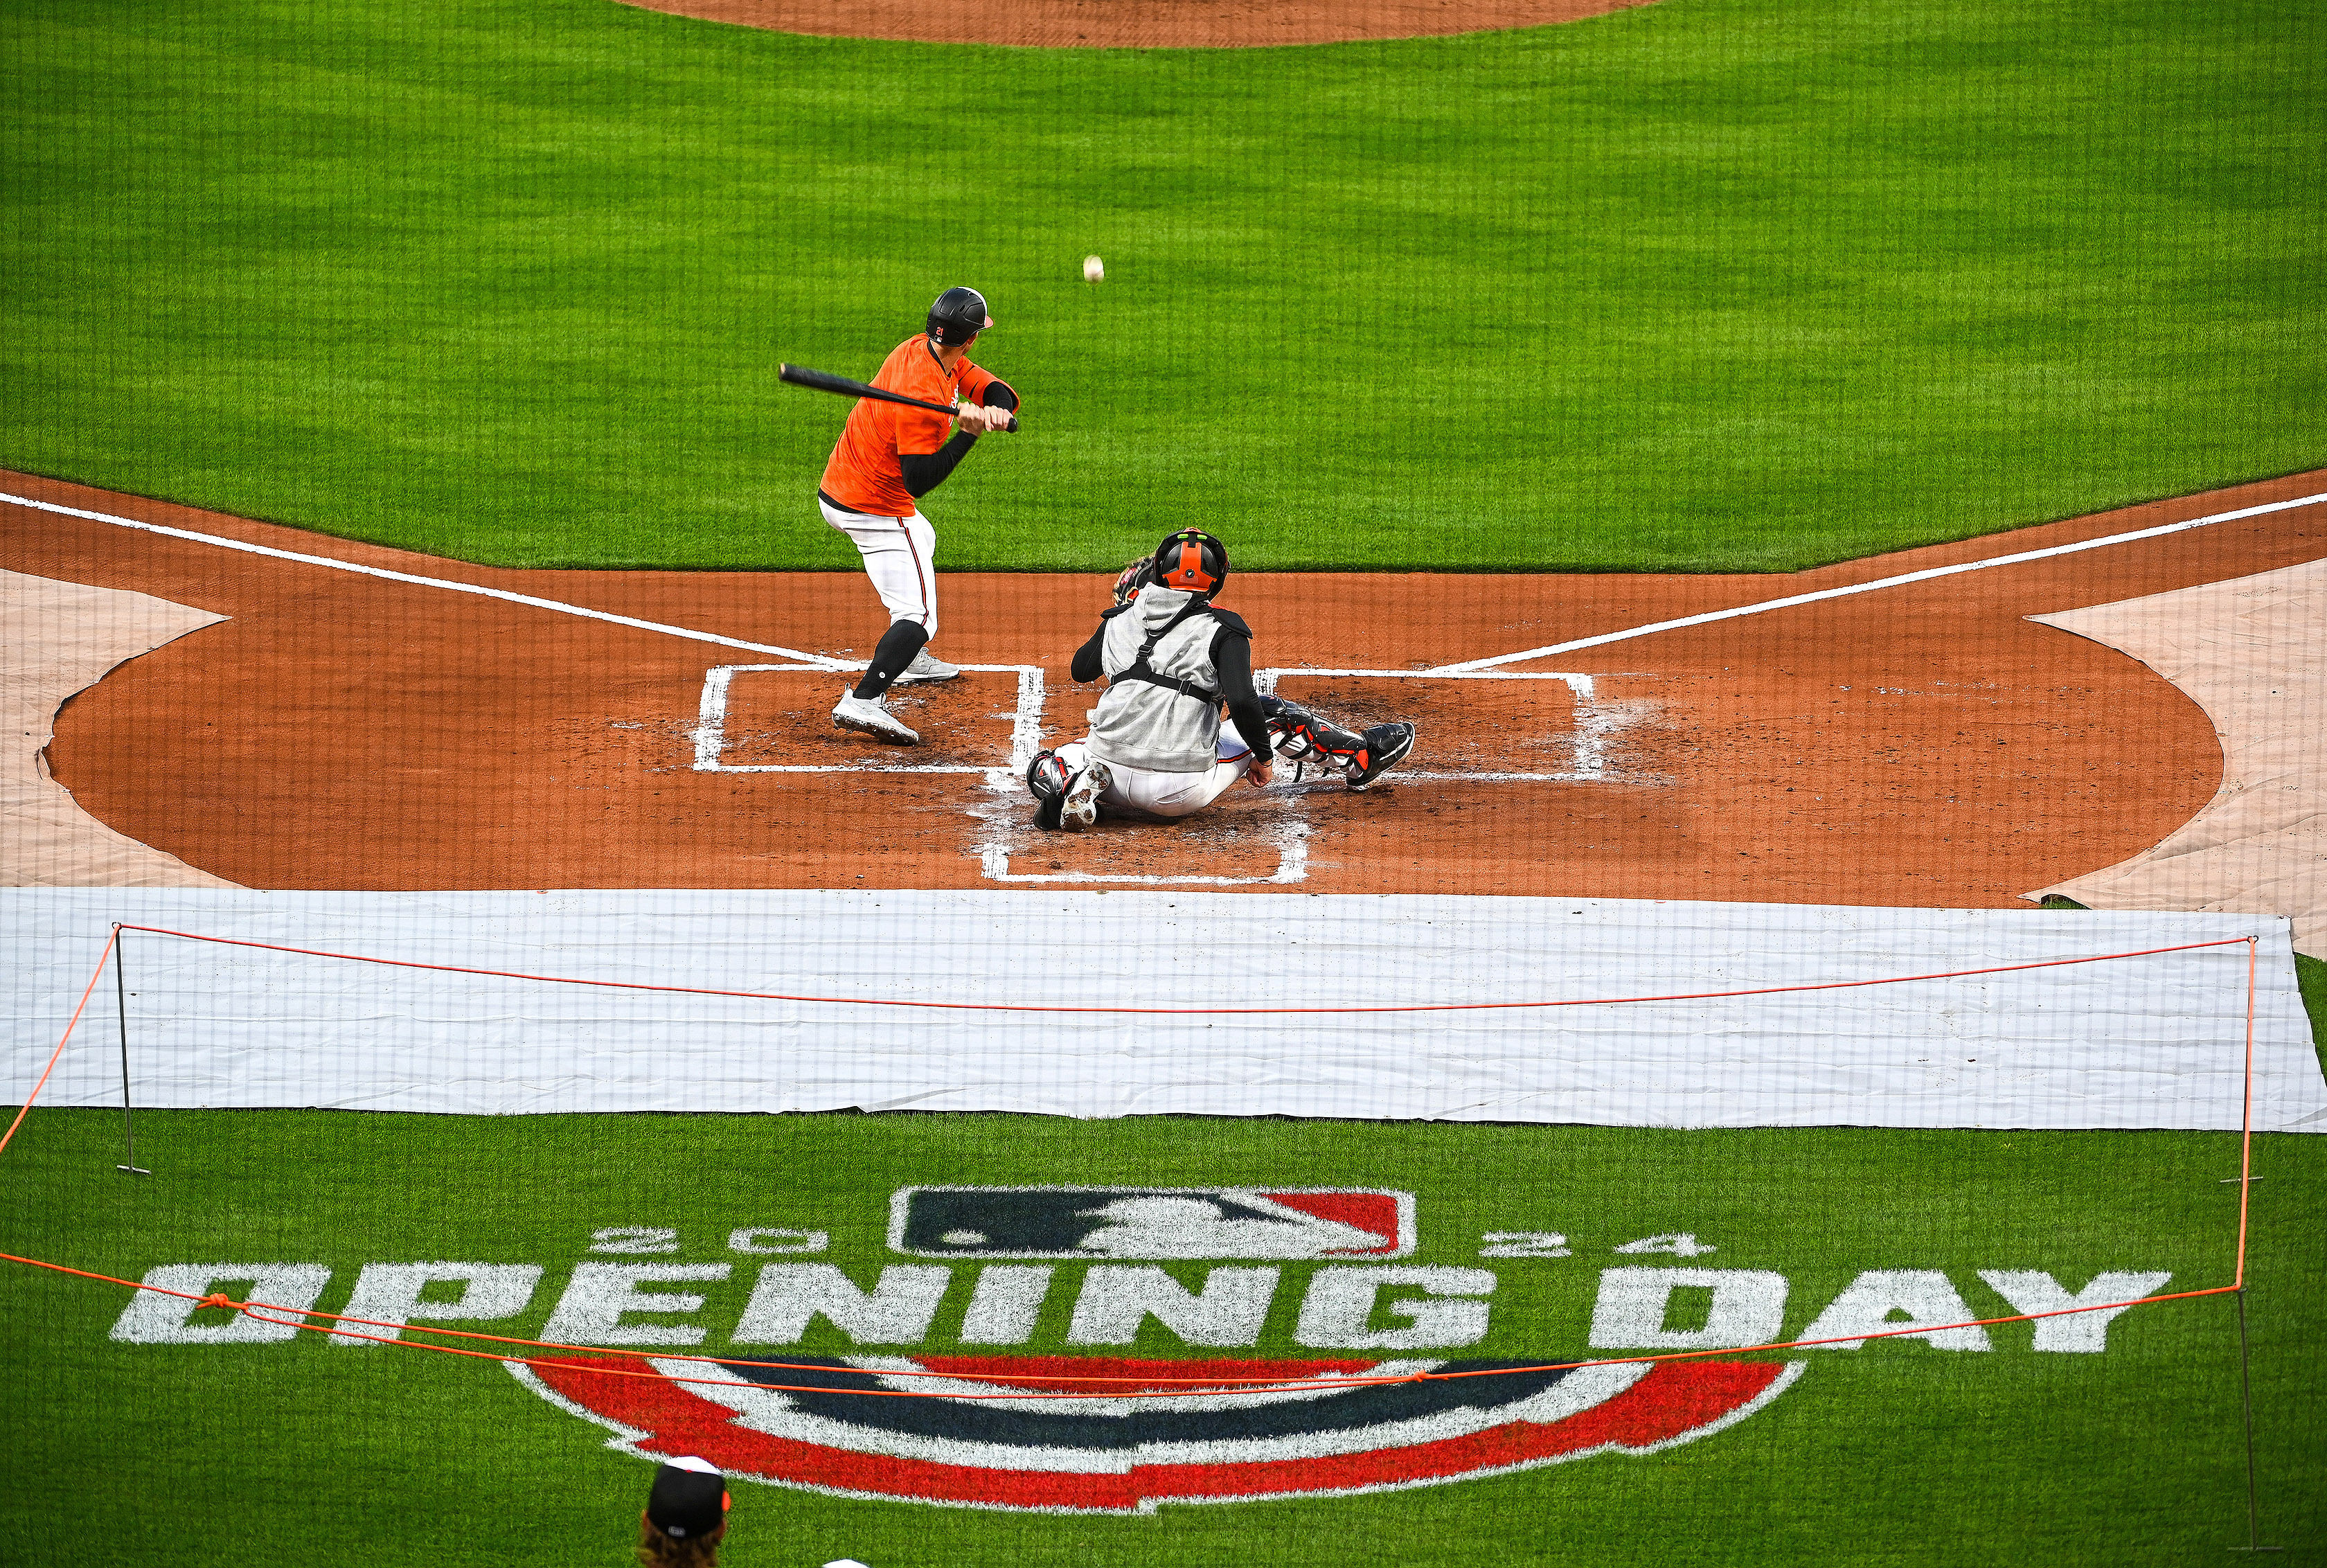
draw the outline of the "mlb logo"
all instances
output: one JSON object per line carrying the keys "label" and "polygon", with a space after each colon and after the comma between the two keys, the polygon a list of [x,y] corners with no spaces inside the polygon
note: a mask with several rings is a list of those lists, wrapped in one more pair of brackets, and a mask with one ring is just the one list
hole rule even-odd
{"label": "mlb logo", "polygon": [[892,1196],[889,1244],[895,1251],[919,1257],[1185,1260],[1396,1258],[1412,1255],[1416,1244],[1413,1194],[1391,1190],[1048,1187],[909,1187]]}

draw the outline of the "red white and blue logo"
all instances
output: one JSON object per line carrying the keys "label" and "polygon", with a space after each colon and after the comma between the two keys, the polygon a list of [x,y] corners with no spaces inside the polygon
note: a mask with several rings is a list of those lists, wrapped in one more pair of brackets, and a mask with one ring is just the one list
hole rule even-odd
{"label": "red white and blue logo", "polygon": [[[536,1393],[614,1432],[612,1446],[649,1458],[699,1455],[734,1477],[852,1497],[986,1508],[1079,1513],[1145,1513],[1161,1506],[1330,1496],[1439,1484],[1614,1453],[1649,1453],[1716,1432],[1764,1406],[1798,1378],[1802,1364],[1728,1359],[1565,1366],[1413,1353],[1471,1346],[1485,1335],[1495,1276],[1487,1270],[1381,1265],[1416,1251],[1414,1195],[1379,1189],[925,1186],[893,1194],[887,1240],[893,1254],[925,1261],[883,1269],[920,1302],[918,1318],[872,1316],[871,1297],[830,1265],[767,1265],[753,1294],[792,1303],[746,1320],[750,1331],[778,1340],[800,1335],[816,1310],[894,1343],[923,1340],[957,1273],[977,1278],[969,1311],[980,1340],[958,1353],[802,1354],[759,1339],[727,1360],[612,1351],[547,1358],[511,1367]],[[1373,1349],[1294,1358],[1145,1358],[1127,1354],[1148,1311],[1192,1346],[1255,1344],[1287,1265],[1308,1265],[1298,1337],[1303,1344]],[[995,1354],[985,1347],[1027,1343],[1056,1274],[1076,1304],[1070,1342],[1121,1345],[1124,1354]],[[1443,1290],[1434,1315],[1408,1300],[1376,1308],[1378,1288]],[[1212,1262],[1198,1292],[1155,1265]],[[1083,1271],[1010,1260],[1083,1260]],[[1384,1331],[1379,1320],[1404,1312],[1412,1327]]]}
{"label": "red white and blue logo", "polygon": [[[537,1362],[517,1374],[555,1402],[615,1430],[614,1446],[656,1459],[696,1453],[734,1476],[847,1496],[1011,1510],[1147,1513],[1159,1506],[1332,1496],[1444,1483],[1618,1452],[1650,1453],[1714,1433],[1761,1409],[1799,1377],[1801,1363],[1697,1361],[1596,1366],[1424,1381],[1355,1382],[1422,1370],[1493,1372],[1495,1361],[1137,1360],[1073,1357],[955,1356],[800,1358],[795,1370],[647,1357],[609,1356]],[[1092,1386],[1061,1378],[1126,1377],[1113,1391],[1183,1391],[1202,1377],[1299,1380],[1299,1389],[1233,1394],[1228,1382],[1179,1399],[1041,1399]]]}
{"label": "red white and blue logo", "polygon": [[1396,1258],[1409,1255],[1416,1246],[1414,1199],[1407,1191],[1356,1189],[913,1187],[892,1197],[889,1241],[893,1250],[914,1256],[1031,1259]]}

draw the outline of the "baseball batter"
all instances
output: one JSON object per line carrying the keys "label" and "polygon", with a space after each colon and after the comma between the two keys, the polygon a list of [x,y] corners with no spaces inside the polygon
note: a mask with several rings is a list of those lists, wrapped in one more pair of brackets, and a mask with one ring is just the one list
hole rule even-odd
{"label": "baseball batter", "polygon": [[897,743],[916,744],[919,735],[887,710],[883,699],[890,685],[900,681],[950,679],[961,672],[925,651],[938,627],[932,526],[918,510],[918,499],[946,480],[984,432],[1005,428],[1020,401],[1014,389],[967,358],[967,347],[993,323],[985,298],[976,289],[948,288],[931,305],[924,331],[891,351],[871,385],[956,408],[953,416],[868,398],[855,402],[822,477],[817,498],[824,519],[853,539],[891,621],[863,677],[833,710],[834,725]]}
{"label": "baseball batter", "polygon": [[1331,724],[1304,709],[1256,691],[1249,629],[1241,617],[1211,602],[1228,574],[1227,549],[1210,534],[1187,529],[1166,537],[1154,555],[1128,566],[1117,581],[1116,602],[1072,660],[1075,680],[1108,679],[1087,738],[1037,755],[1025,775],[1041,829],[1082,830],[1095,826],[1102,811],[1176,819],[1203,809],[1241,779],[1257,788],[1272,781],[1272,759],[1316,764],[1340,772],[1350,789],[1360,789],[1408,754],[1416,733],[1410,723],[1378,723],[1360,734]]}

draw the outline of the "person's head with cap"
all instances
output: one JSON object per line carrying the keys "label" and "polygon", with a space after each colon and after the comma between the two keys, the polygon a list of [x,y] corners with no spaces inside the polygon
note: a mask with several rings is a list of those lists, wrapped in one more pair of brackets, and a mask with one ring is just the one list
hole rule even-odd
{"label": "person's head with cap", "polygon": [[731,1504],[721,1470],[700,1458],[687,1455],[663,1463],[656,1473],[642,1523],[637,1560],[649,1568],[708,1568],[716,1562],[716,1548],[724,1533],[726,1510]]}

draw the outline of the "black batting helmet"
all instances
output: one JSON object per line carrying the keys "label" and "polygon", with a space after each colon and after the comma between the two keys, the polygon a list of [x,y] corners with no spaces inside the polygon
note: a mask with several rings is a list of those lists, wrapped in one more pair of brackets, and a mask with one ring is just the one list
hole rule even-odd
{"label": "black batting helmet", "polygon": [[1154,552],[1152,582],[1206,597],[1217,593],[1229,571],[1228,554],[1222,542],[1201,530],[1181,530],[1166,537]]}
{"label": "black batting helmet", "polygon": [[963,285],[948,288],[931,305],[927,319],[928,334],[942,346],[958,346],[968,343],[982,331],[994,326],[986,299],[979,292]]}

